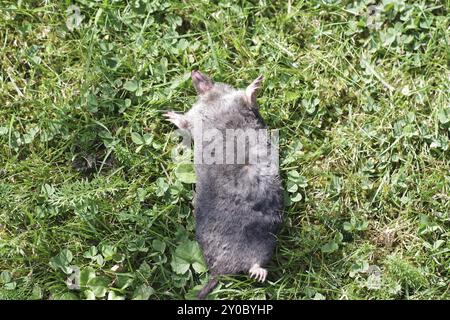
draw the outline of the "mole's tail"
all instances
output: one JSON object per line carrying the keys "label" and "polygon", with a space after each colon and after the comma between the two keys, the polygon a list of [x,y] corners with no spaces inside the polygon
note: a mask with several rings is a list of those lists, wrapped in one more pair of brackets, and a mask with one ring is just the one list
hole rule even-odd
{"label": "mole's tail", "polygon": [[202,289],[197,296],[199,300],[200,299],[203,300],[215,287],[217,285],[218,281],[216,276],[213,276]]}

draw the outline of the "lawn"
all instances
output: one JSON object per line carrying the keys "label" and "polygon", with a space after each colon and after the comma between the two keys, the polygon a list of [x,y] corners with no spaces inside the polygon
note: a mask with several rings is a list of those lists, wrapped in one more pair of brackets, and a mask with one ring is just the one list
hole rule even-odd
{"label": "lawn", "polygon": [[265,78],[259,99],[260,111],[270,128],[280,131],[280,166],[285,198],[284,222],[266,283],[261,284],[243,275],[223,278],[211,297],[219,299],[449,299],[450,243],[450,0],[419,0],[212,1],[114,0],[92,1],[3,1],[0,6],[0,299],[192,299],[209,277],[194,235],[192,167],[171,160],[179,141],[171,134],[175,128],[163,118],[164,111],[187,111],[196,99],[189,72],[198,68],[218,81],[244,88],[261,73]]}

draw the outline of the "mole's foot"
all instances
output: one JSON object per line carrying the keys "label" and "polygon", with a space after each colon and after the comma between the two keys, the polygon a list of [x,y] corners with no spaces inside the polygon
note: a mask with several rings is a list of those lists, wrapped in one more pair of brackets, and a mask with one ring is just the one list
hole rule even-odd
{"label": "mole's foot", "polygon": [[264,282],[266,278],[268,273],[266,269],[262,268],[259,264],[254,264],[250,270],[249,269],[250,277],[251,278],[255,278],[257,281]]}
{"label": "mole's foot", "polygon": [[179,114],[171,111],[164,114],[168,121],[176,125],[178,128],[183,129],[187,129],[189,125],[185,118],[182,114]]}

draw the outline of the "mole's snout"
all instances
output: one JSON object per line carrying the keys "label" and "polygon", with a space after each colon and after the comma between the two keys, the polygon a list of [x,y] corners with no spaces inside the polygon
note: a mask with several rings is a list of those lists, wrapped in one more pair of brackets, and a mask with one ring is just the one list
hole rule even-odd
{"label": "mole's snout", "polygon": [[193,70],[191,73],[192,78],[194,79],[194,78],[199,80],[200,79],[202,74],[197,70]]}
{"label": "mole's snout", "polygon": [[205,81],[210,81],[210,79],[199,71],[198,70],[194,70],[191,72],[191,76],[194,81],[200,81],[198,82]]}
{"label": "mole's snout", "polygon": [[191,73],[191,77],[193,82],[193,84],[198,94],[203,94],[211,89],[212,89],[214,83],[210,78],[199,71],[194,69]]}

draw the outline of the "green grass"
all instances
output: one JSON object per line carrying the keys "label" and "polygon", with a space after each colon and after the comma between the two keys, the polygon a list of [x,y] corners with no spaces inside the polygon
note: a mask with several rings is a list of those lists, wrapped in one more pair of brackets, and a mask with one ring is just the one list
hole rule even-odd
{"label": "green grass", "polygon": [[[169,137],[174,128],[161,115],[166,110],[188,111],[196,97],[188,73],[197,67],[217,80],[243,88],[260,73],[266,77],[259,101],[262,114],[271,128],[280,129],[280,165],[285,188],[285,220],[266,284],[259,284],[244,276],[224,278],[213,296],[219,299],[449,299],[450,241],[450,134],[449,0],[420,1],[380,0],[378,11],[367,8],[376,1],[325,0],[321,1],[179,1],[82,1],[2,1],[0,14],[0,299],[66,299],[107,298],[176,299],[193,297],[208,277],[194,235],[194,219],[191,207],[194,186],[184,181],[170,155],[178,143]],[[66,8],[75,3],[84,17],[78,29],[68,30]],[[81,269],[80,290],[69,289],[66,284],[73,265]]]}

